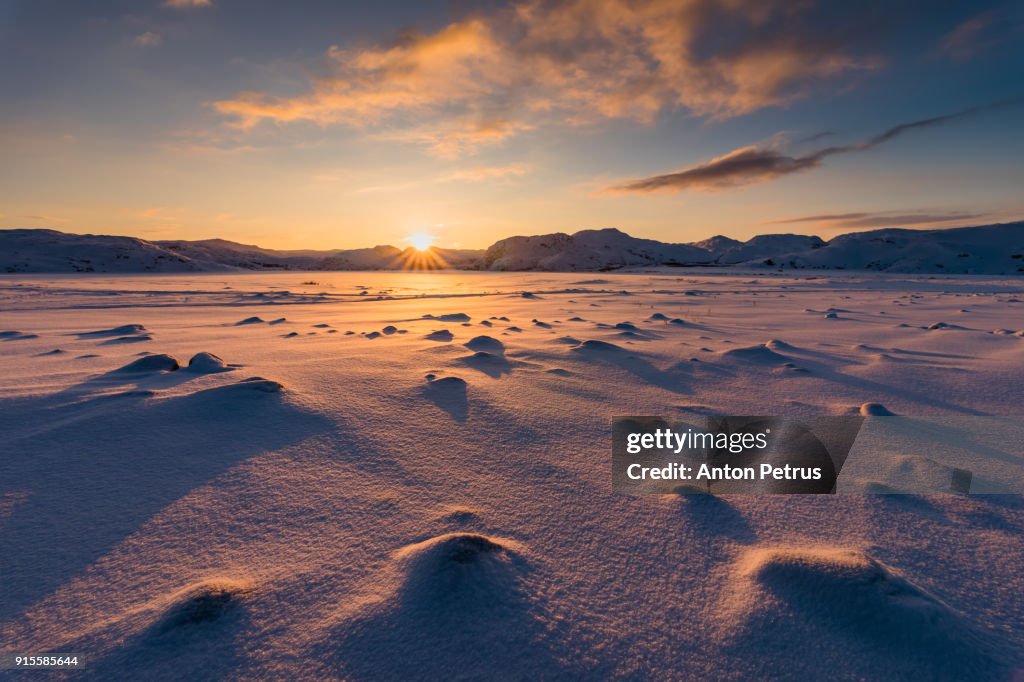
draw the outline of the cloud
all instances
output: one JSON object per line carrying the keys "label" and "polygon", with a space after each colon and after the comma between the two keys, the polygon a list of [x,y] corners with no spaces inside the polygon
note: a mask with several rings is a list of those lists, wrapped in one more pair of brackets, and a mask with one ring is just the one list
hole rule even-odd
{"label": "cloud", "polygon": [[957,211],[950,212],[925,212],[903,213],[879,212],[858,212],[804,216],[771,221],[764,224],[783,224],[816,223],[823,224],[832,229],[855,229],[912,226],[954,222],[962,222],[987,218],[992,214],[984,213],[972,213]]}
{"label": "cloud", "polygon": [[763,149],[755,147],[745,147],[713,159],[709,162],[678,171],[633,181],[614,187],[612,191],[640,193],[664,190],[675,191],[686,189],[708,190],[721,189],[765,181],[818,166],[821,160],[814,155],[799,157],[787,156],[773,149]]}
{"label": "cloud", "polygon": [[426,147],[432,154],[444,158],[452,159],[467,154],[475,153],[481,147],[498,144],[522,131],[529,130],[533,127],[523,122],[501,118],[461,121],[447,121],[431,126],[421,126],[378,134],[377,138],[415,143]]}
{"label": "cloud", "polygon": [[979,54],[1011,38],[1012,34],[1019,33],[1023,24],[1020,19],[1003,10],[997,8],[984,11],[965,20],[942,38],[940,45],[941,49],[951,60],[961,62],[970,60]]}
{"label": "cloud", "polygon": [[181,9],[209,7],[213,4],[212,0],[164,0],[163,6]]}
{"label": "cloud", "polygon": [[333,75],[315,81],[309,94],[288,98],[273,97],[261,92],[244,92],[234,99],[214,102],[215,109],[236,119],[241,128],[250,128],[264,119],[284,123],[304,121],[325,125],[339,123],[360,127],[376,123],[391,113],[469,104],[508,83],[501,83],[502,49],[486,24],[478,20],[451,25],[435,34],[427,35],[409,34],[396,46],[384,49],[345,50],[334,46],[327,52],[328,66]]}
{"label": "cloud", "polygon": [[[878,59],[858,54],[839,30],[824,30],[809,16],[807,4],[781,0],[526,0],[509,8],[460,20],[432,33],[406,32],[393,45],[346,49],[335,46],[326,52],[324,73],[312,79],[307,92],[294,96],[278,96],[262,91],[243,92],[212,105],[244,130],[266,122],[400,129],[440,126],[420,141],[433,149],[439,148],[430,136],[452,136],[443,130],[443,121],[503,121],[509,134],[546,124],[581,125],[612,119],[650,123],[666,111],[685,110],[704,117],[729,117],[788,102],[802,94],[811,83],[878,66]],[[462,145],[457,134],[451,144],[439,146],[453,154],[474,150],[473,143]]]}
{"label": "cloud", "polygon": [[859,143],[827,147],[801,155],[788,155],[771,146],[765,147],[750,146],[738,149],[702,164],[672,172],[620,183],[607,189],[613,193],[645,193],[661,191],[677,192],[687,190],[712,191],[769,181],[787,175],[819,167],[827,157],[870,150],[910,131],[935,127],[970,117],[985,111],[1017,104],[1021,100],[1010,100],[898,125]]}
{"label": "cloud", "polygon": [[155,47],[161,44],[162,38],[159,34],[147,31],[135,37],[132,42],[135,46],[142,47]]}
{"label": "cloud", "polygon": [[441,181],[455,181],[478,182],[526,175],[530,169],[526,164],[517,163],[503,166],[483,166],[459,170],[443,177]]}

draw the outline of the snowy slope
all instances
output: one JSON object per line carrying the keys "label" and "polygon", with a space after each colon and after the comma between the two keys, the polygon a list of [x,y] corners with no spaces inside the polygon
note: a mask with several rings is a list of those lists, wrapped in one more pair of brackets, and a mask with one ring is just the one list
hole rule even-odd
{"label": "snowy slope", "polygon": [[138,238],[95,235],[72,235],[50,230],[18,230],[0,230],[0,272],[14,273],[25,272],[111,272],[177,272],[226,270],[232,267],[213,260],[195,259]]}
{"label": "snowy slope", "polygon": [[158,246],[196,261],[217,263],[240,269],[313,269],[316,264],[322,261],[323,257],[307,252],[295,252],[279,251],[242,244],[220,239],[188,241],[183,240],[155,242]]}
{"label": "snowy slope", "polygon": [[716,259],[732,249],[742,246],[744,242],[722,235],[717,235],[710,238],[693,243],[693,246],[706,250]]}
{"label": "snowy slope", "polygon": [[664,265],[706,263],[712,260],[709,253],[701,248],[686,244],[668,244],[652,240],[635,238],[613,228],[598,230],[584,230],[571,235],[560,233],[527,237],[519,236],[500,240],[487,249],[484,262],[487,269],[512,271],[531,270],[558,271],[599,271],[631,266]]}
{"label": "snowy slope", "polygon": [[789,254],[772,256],[758,255],[749,260],[772,258],[774,263],[754,262],[748,263],[791,268],[870,270],[908,273],[997,274],[1024,274],[1024,222],[973,227],[923,231],[900,229],[886,229],[840,235],[816,250],[793,249]]}
{"label": "snowy slope", "polygon": [[758,259],[777,258],[785,254],[800,252],[809,252],[822,247],[825,243],[822,239],[816,236],[789,234],[771,234],[757,236],[744,243],[724,250],[718,255],[717,262],[724,264],[735,264]]}

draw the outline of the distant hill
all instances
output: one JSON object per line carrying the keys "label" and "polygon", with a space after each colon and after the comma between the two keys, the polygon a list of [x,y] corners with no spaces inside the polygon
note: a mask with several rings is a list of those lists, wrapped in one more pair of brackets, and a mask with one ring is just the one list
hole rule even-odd
{"label": "distant hill", "polygon": [[602,271],[634,266],[704,264],[713,260],[709,251],[687,244],[667,244],[653,240],[634,238],[616,229],[583,230],[572,235],[560,233],[537,236],[507,238],[499,241],[488,248],[484,256],[484,268],[492,270]]}
{"label": "distant hill", "polygon": [[814,250],[796,250],[787,254],[774,256],[755,264],[761,267],[868,270],[907,273],[1024,274],[1024,222],[924,231],[901,229],[884,229],[840,235]]}
{"label": "distant hill", "polygon": [[614,228],[505,238],[485,250],[461,250],[433,248],[426,252],[383,245],[370,248],[339,250],[275,250],[218,239],[190,241],[148,241],[131,237],[69,234],[51,230],[13,229],[0,231],[0,272],[15,273],[98,273],[189,272],[260,270],[342,270],[449,269],[519,271],[603,271],[650,266],[678,266],[741,267],[782,270],[793,269],[868,270],[907,273],[1024,274],[1024,222],[935,230],[885,229],[845,234],[826,241],[814,236],[787,234],[760,235],[744,242],[719,235],[696,243],[668,243],[634,237]]}
{"label": "distant hill", "polygon": [[90,272],[129,273],[142,272],[180,272],[230,270],[234,268],[214,260],[196,260],[144,240],[128,237],[67,234],[51,230],[16,229],[0,231],[0,272],[51,273]]}

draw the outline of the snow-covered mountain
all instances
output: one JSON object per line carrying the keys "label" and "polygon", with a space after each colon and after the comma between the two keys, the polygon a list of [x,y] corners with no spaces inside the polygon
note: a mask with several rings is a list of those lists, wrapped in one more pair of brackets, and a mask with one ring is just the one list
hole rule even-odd
{"label": "snow-covered mountain", "polygon": [[646,239],[634,238],[615,228],[596,230],[586,230],[570,235],[562,233],[526,237],[520,236],[500,240],[487,249],[483,265],[490,270],[600,271],[632,266],[706,264],[714,260],[707,250],[688,244],[672,244]]}
{"label": "snow-covered mountain", "polygon": [[745,264],[763,267],[868,270],[908,273],[993,274],[1024,274],[1024,221],[983,226],[933,230],[884,229],[840,235],[816,248],[795,250],[785,254],[751,259]]}
{"label": "snow-covered mountain", "polygon": [[0,230],[0,273],[53,273],[84,272],[111,273],[258,270],[381,270],[410,268],[423,269],[452,268],[479,269],[484,251],[432,248],[427,255],[410,248],[403,250],[387,245],[358,249],[321,251],[309,250],[275,250],[218,239],[198,240],[149,241],[130,237],[69,234],[51,230]]}
{"label": "snow-covered mountain", "polygon": [[716,256],[716,262],[722,264],[736,264],[753,260],[777,257],[781,254],[811,251],[822,247],[825,243],[820,237],[809,235],[783,234],[758,235],[744,243],[723,250]]}
{"label": "snow-covered mountain", "polygon": [[518,271],[604,271],[647,266],[736,266],[778,269],[851,269],[909,273],[1024,274],[1024,222],[982,226],[936,230],[886,229],[840,235],[827,242],[815,236],[787,234],[760,235],[745,242],[721,236],[690,244],[636,238],[616,229],[586,230],[571,234],[560,233],[532,236],[518,236],[500,240],[484,251],[431,248],[428,252],[386,246],[358,249],[318,251],[307,250],[281,251],[216,239],[193,241],[150,241],[129,237],[68,234],[50,230],[0,230],[0,272],[175,272],[241,270],[337,270],[450,269]]}
{"label": "snow-covered mountain", "polygon": [[231,270],[230,266],[213,259],[195,259],[147,241],[131,237],[69,234],[51,230],[28,229],[0,230],[0,272],[16,273],[25,272],[54,273],[83,272],[177,272]]}

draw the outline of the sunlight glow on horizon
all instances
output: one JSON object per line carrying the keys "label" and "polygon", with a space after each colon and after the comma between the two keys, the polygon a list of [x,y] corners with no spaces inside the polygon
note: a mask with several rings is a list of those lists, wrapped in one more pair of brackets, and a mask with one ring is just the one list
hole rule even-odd
{"label": "sunlight glow on horizon", "polygon": [[433,235],[422,232],[415,232],[405,239],[418,251],[426,251],[432,246],[436,239],[437,238]]}

